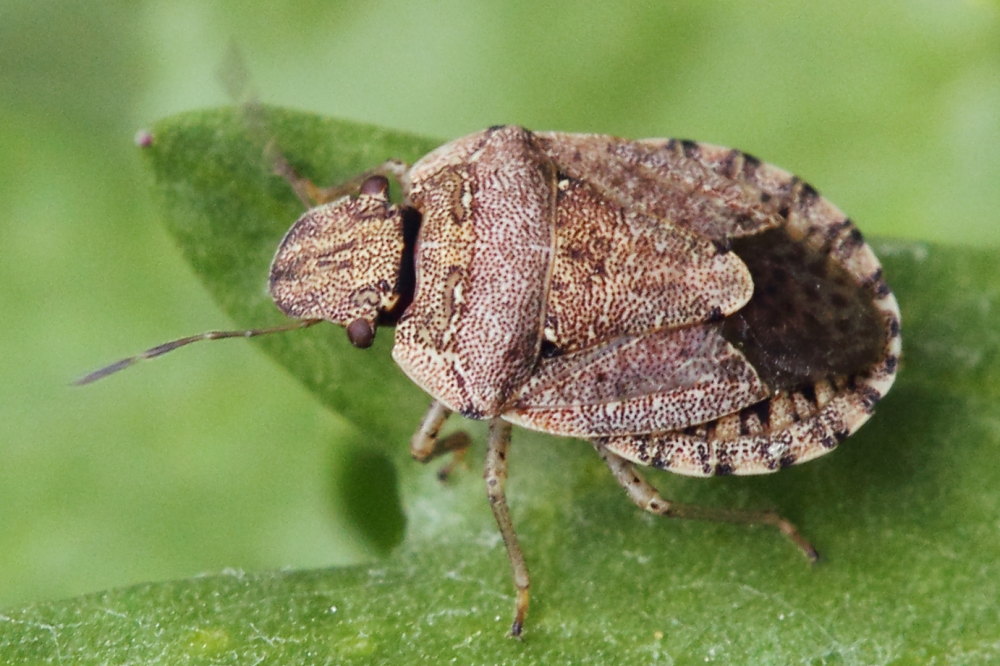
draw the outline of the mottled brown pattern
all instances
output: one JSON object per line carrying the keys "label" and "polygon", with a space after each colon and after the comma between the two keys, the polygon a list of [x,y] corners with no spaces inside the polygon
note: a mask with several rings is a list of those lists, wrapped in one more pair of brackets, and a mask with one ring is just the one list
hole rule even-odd
{"label": "mottled brown pattern", "polygon": [[[548,154],[559,164],[560,170],[571,176],[588,182],[610,201],[627,210],[641,213],[691,230],[708,238],[720,240],[756,233],[781,224],[777,201],[761,202],[761,189],[748,182],[715,172],[715,163],[686,155],[682,142],[659,139],[632,141],[600,135],[580,135],[544,132],[537,135]],[[733,171],[733,163],[741,158],[733,157],[726,169]],[[701,147],[712,148],[704,144],[695,144]]]}
{"label": "mottled brown pattern", "polygon": [[760,401],[768,394],[753,368],[720,334],[717,325],[703,325],[661,330],[638,336],[623,336],[585,350],[542,361],[529,381],[516,396],[504,418],[520,425],[556,434],[584,437],[672,430],[711,420]]}
{"label": "mottled brown pattern", "polygon": [[374,327],[379,311],[391,308],[398,298],[397,285],[404,247],[402,215],[398,209],[390,206],[384,192],[377,192],[352,199],[346,198],[311,209],[296,222],[283,239],[273,261],[270,274],[270,291],[278,307],[290,316],[302,319],[323,319],[346,326],[357,319],[363,319]]}
{"label": "mottled brown pattern", "polygon": [[450,153],[432,154],[410,169],[409,203],[423,213],[416,267],[418,281],[414,301],[399,321],[393,357],[409,377],[451,409],[476,417],[496,416],[513,391],[528,380],[538,356],[554,234],[552,223],[555,200],[555,167],[535,148],[530,134],[519,128],[510,127],[484,133],[461,144],[465,155],[460,165],[449,164]]}
{"label": "mottled brown pattern", "polygon": [[555,221],[556,247],[546,308],[549,319],[544,332],[546,339],[565,352],[602,344],[617,337],[700,323],[712,317],[731,314],[745,305],[753,292],[753,283],[744,263],[734,254],[720,251],[710,240],[663,220],[620,207],[603,196],[585,181],[560,180]]}
{"label": "mottled brown pattern", "polygon": [[[694,475],[763,473],[804,461],[828,451],[863,423],[894,380],[900,350],[898,309],[877,260],[851,221],[805,181],[737,150],[689,141],[654,139],[631,141],[605,136],[530,132],[518,127],[497,127],[447,143],[423,158],[402,176],[407,208],[423,218],[413,250],[417,291],[399,321],[393,357],[413,380],[448,408],[479,419],[497,417],[551,433],[594,438],[596,444],[629,460]],[[289,234],[275,262],[272,285],[280,306],[295,317],[326,317],[345,324],[399,297],[383,286],[399,282],[389,266],[364,248],[383,248],[393,258],[400,253],[398,224],[385,207],[363,197],[309,213]],[[359,212],[349,206],[361,206],[391,227],[352,230]],[[331,279],[335,270],[345,271],[348,280]],[[332,228],[345,223],[350,233]]]}

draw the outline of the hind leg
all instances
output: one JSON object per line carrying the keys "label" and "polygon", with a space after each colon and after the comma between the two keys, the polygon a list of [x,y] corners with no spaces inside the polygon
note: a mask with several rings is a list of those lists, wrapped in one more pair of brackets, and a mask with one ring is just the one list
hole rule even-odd
{"label": "hind leg", "polygon": [[818,553],[811,543],[805,539],[794,525],[784,517],[772,511],[731,510],[676,503],[663,498],[655,488],[639,475],[632,463],[610,451],[604,445],[594,442],[596,450],[607,465],[615,478],[635,504],[644,510],[654,514],[668,517],[745,524],[761,524],[775,527],[798,547],[810,562],[815,562],[818,558]]}

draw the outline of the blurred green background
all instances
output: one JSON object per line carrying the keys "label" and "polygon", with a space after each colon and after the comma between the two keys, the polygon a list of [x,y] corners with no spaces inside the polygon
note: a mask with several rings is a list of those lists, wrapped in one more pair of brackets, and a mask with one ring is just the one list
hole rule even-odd
{"label": "blurred green background", "polygon": [[178,111],[230,103],[219,73],[232,43],[242,52],[260,100],[449,139],[497,123],[635,137],[678,136],[739,147],[805,177],[852,216],[866,233],[1000,248],[1000,11],[996,2],[648,2],[644,3],[436,2],[272,2],[252,9],[246,2],[145,2],[58,3],[0,1],[0,279],[3,283],[0,370],[0,607],[151,580],[184,577],[225,568],[311,567],[359,561],[378,549],[353,527],[336,480],[375,461],[336,442],[343,425],[274,364],[242,342],[207,344],[81,390],[68,383],[90,369],[169,338],[227,325],[162,229],[131,137],[145,124]]}

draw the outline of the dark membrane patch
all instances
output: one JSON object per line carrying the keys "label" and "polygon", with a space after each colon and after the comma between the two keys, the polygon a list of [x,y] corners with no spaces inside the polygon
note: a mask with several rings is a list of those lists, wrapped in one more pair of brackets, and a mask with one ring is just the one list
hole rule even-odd
{"label": "dark membrane patch", "polygon": [[794,390],[834,376],[850,377],[862,372],[879,360],[884,344],[882,326],[870,292],[829,256],[790,239],[784,229],[778,228],[758,234],[732,240],[732,249],[748,266],[754,282],[754,294],[746,306],[726,319],[722,325],[723,336],[744,354],[766,384],[774,390]]}

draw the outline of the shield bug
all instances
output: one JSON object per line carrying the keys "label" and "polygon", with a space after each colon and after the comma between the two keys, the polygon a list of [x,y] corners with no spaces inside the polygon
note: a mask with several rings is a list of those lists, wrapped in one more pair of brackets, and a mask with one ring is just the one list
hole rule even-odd
{"label": "shield bug", "polygon": [[[875,256],[851,221],[806,182],[738,150],[674,139],[625,140],[607,136],[530,131],[501,125],[445,144],[410,166],[390,161],[344,187],[323,191],[297,176],[279,159],[279,169],[301,196],[320,203],[296,221],[279,246],[271,268],[269,289],[279,309],[299,322],[276,329],[206,333],[165,344],[87,376],[83,383],[199,339],[255,335],[328,321],[344,326],[353,345],[369,347],[379,326],[396,325],[393,359],[434,400],[411,442],[412,455],[421,462],[468,445],[465,435],[436,436],[450,413],[490,421],[485,478],[489,499],[507,549],[517,594],[511,634],[520,635],[528,606],[529,575],[505,501],[506,459],[512,425],[589,440],[635,504],[663,516],[767,524],[777,527],[813,560],[817,553],[789,521],[770,511],[731,511],[678,504],[665,499],[635,471],[635,463],[693,476],[766,474],[823,455],[859,428],[893,383],[901,346],[899,310]],[[388,174],[401,183],[403,203],[390,203]]]}

